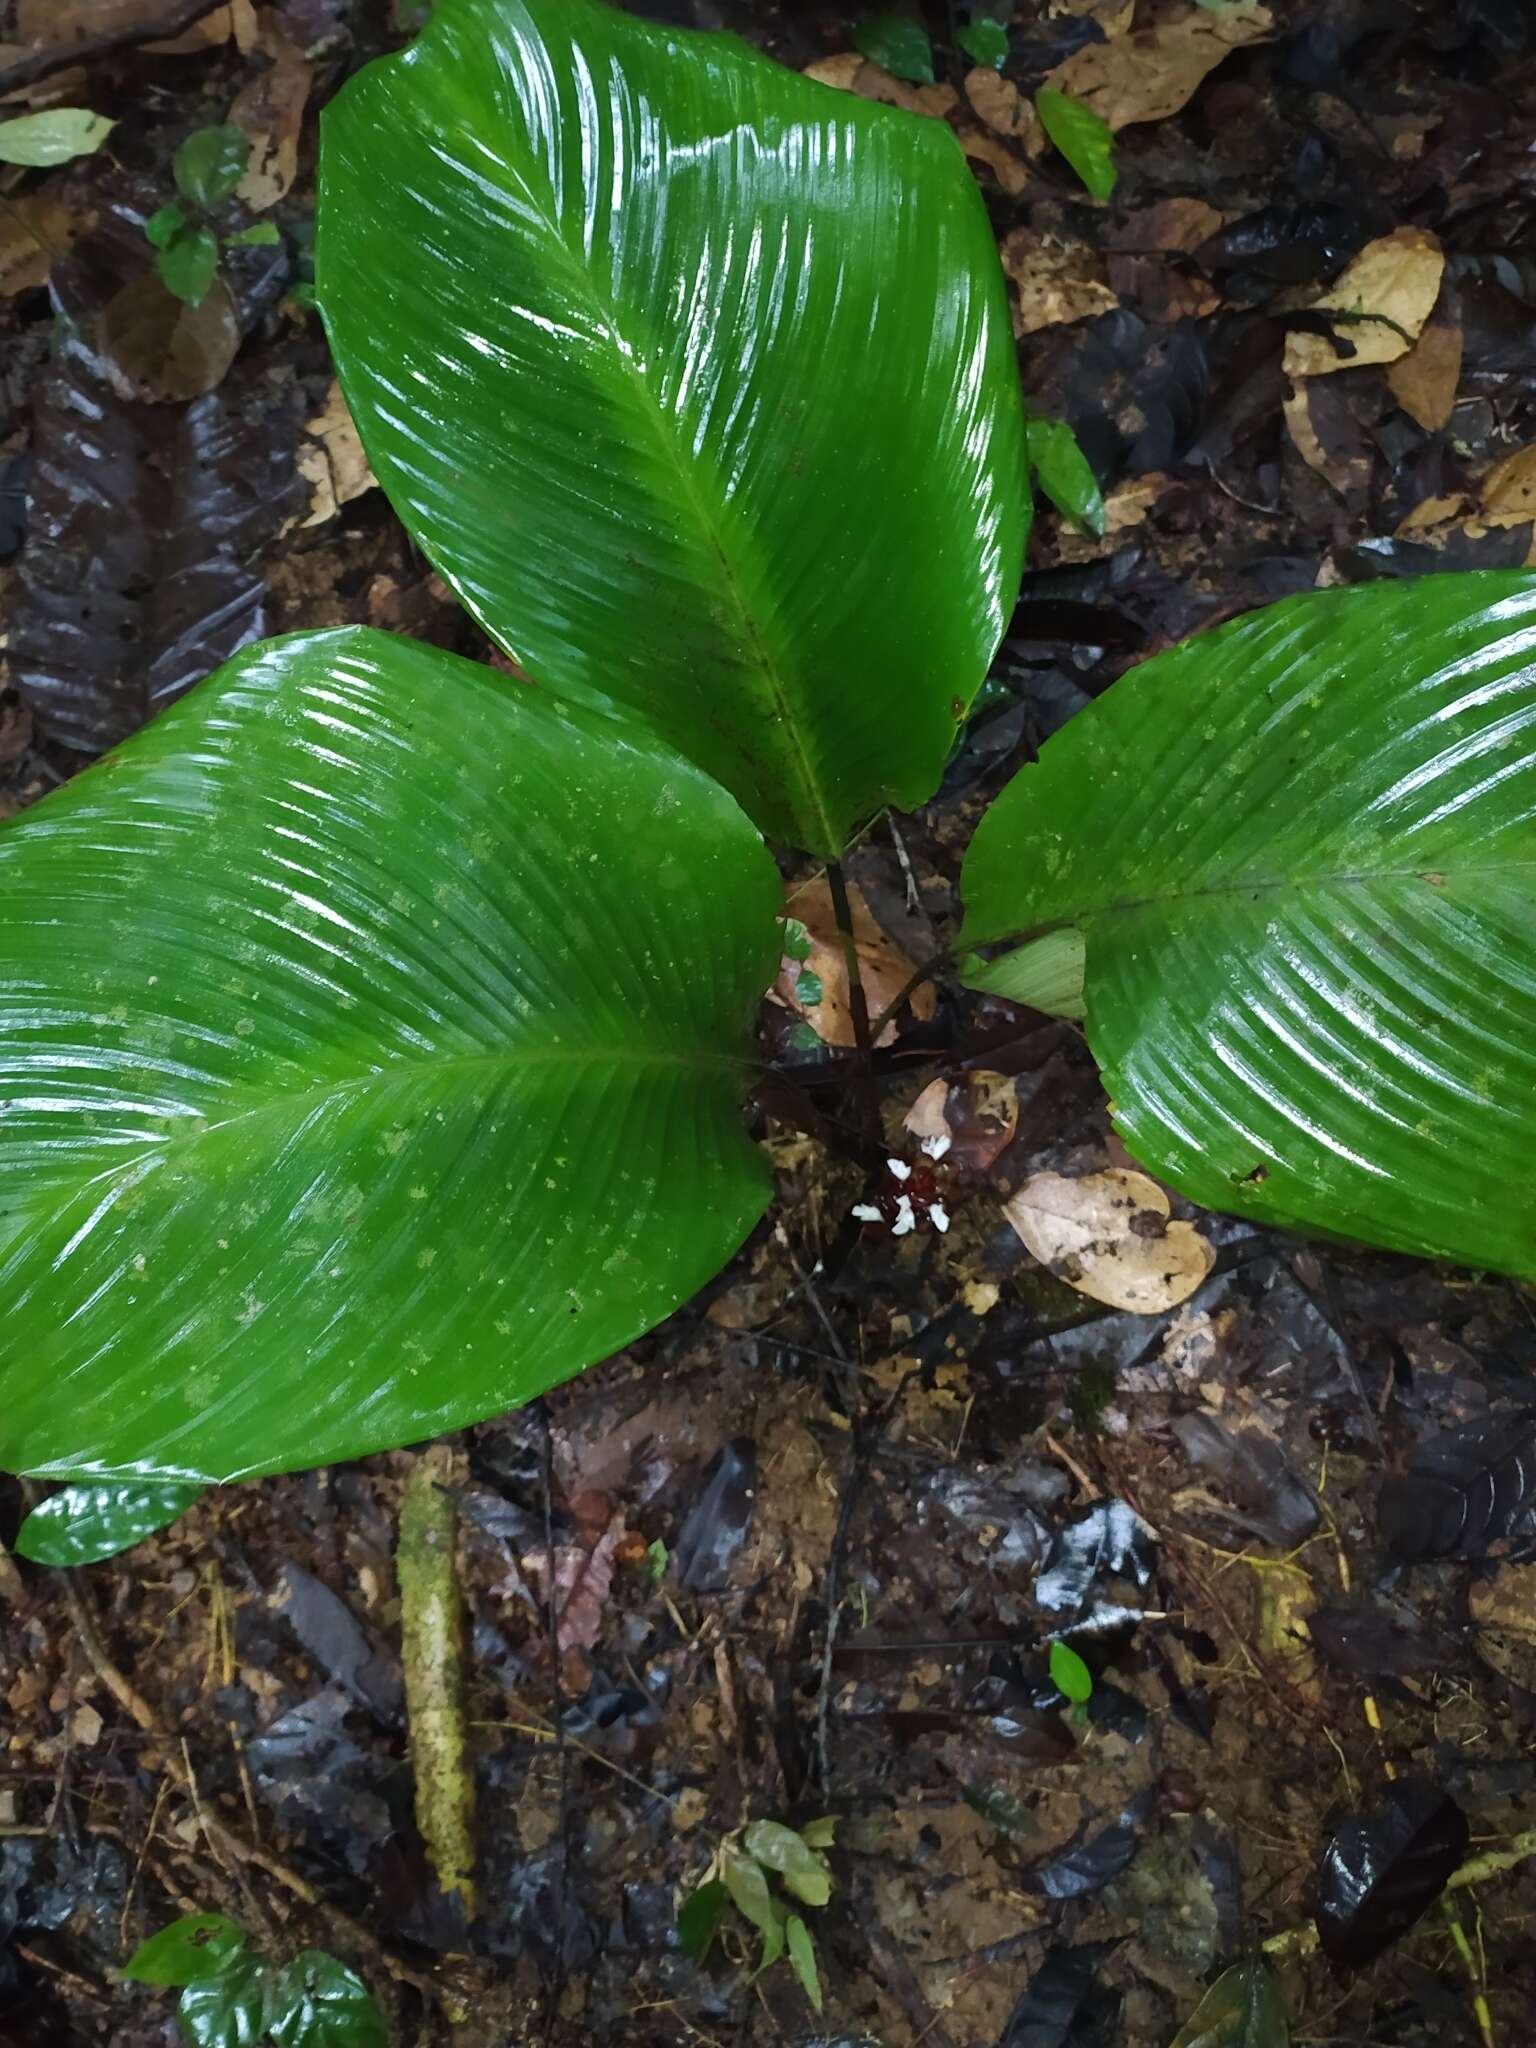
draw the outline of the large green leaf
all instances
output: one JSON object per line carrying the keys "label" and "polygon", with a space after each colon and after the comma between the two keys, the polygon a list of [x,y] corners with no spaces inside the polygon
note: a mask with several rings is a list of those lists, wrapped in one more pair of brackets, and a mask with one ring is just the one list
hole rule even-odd
{"label": "large green leaf", "polygon": [[929,796],[1015,599],[1028,516],[1023,421],[1003,282],[983,205],[947,127],[811,83],[724,37],[659,28],[589,0],[444,0],[416,45],[361,72],[324,115],[316,280],[342,381],[375,471],[414,535],[488,630],[538,679],[566,696],[622,700],[724,783],[769,835],[831,856],[883,801],[912,805]]}
{"label": "large green leaf", "polygon": [[648,1328],[715,1272],[762,1212],[766,1175],[739,1119],[756,1002],[776,958],[777,871],[756,833],[728,795],[650,737],[414,643],[346,630],[293,638],[242,655],[139,735],[0,834],[0,1183],[7,1191],[0,1233],[0,1466],[61,1475],[219,1479],[314,1464],[431,1435],[528,1398]]}
{"label": "large green leaf", "polygon": [[[1536,577],[1477,573],[1319,593],[1280,603],[1143,664],[1071,722],[1005,790],[979,828],[965,866],[966,940],[973,945],[1077,927],[1086,939],[1086,1027],[1129,1147],[1195,1201],[1279,1224],[1299,1224],[1370,1243],[1536,1276],[1536,772]],[[1028,949],[966,974],[973,985],[1021,992],[1032,962]]]}

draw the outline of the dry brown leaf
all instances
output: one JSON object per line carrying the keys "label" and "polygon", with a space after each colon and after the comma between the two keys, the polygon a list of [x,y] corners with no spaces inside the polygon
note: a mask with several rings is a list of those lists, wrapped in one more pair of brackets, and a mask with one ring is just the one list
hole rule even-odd
{"label": "dry brown leaf", "polygon": [[1065,565],[1095,560],[1114,551],[1116,536],[1142,525],[1158,498],[1177,481],[1166,472],[1150,472],[1142,476],[1126,479],[1104,495],[1104,530],[1102,534],[1080,533],[1064,525],[1056,537],[1055,552]]}
{"label": "dry brown leaf", "polygon": [[306,527],[322,525],[335,515],[339,507],[377,485],[338,382],[333,381],[319,413],[305,424],[310,443],[299,450],[296,466],[311,488],[310,509],[300,524]]}
{"label": "dry brown leaf", "polygon": [[1152,1315],[1171,1308],[1192,1295],[1210,1272],[1216,1254],[1192,1223],[1170,1221],[1170,1200],[1162,1188],[1140,1172],[1115,1168],[1073,1179],[1050,1171],[1034,1174],[1003,1207],[1005,1215],[1030,1252],[1060,1280],[1109,1307]]}
{"label": "dry brown leaf", "polygon": [[76,217],[66,206],[40,193],[14,198],[0,218],[0,297],[9,297],[47,283],[54,257],[63,255],[89,224],[89,217]]}
{"label": "dry brown leaf", "polygon": [[1110,246],[1115,253],[1134,254],[1190,253],[1225,224],[1229,216],[1196,197],[1174,197],[1131,212],[1125,217]]}
{"label": "dry brown leaf", "polygon": [[1038,156],[1047,147],[1044,131],[1031,104],[1012,81],[990,67],[976,67],[968,73],[964,82],[965,97],[976,114],[987,127],[1006,139],[1018,142],[1028,156]]}
{"label": "dry brown leaf", "polygon": [[1131,303],[1143,317],[1163,323],[1206,316],[1220,308],[1221,297],[1205,277],[1188,275],[1158,255],[1110,253],[1107,260],[1107,278],[1119,301]]}
{"label": "dry brown leaf", "polygon": [[1126,33],[1134,18],[1136,0],[1050,0],[1045,10],[1047,18],[1063,16],[1093,20],[1108,39]]}
{"label": "dry brown leaf", "polygon": [[985,163],[992,169],[1005,193],[1015,198],[1026,189],[1031,176],[1023,162],[995,137],[977,128],[966,126],[958,130],[958,138],[967,157],[973,161]]}
{"label": "dry brown leaf", "polygon": [[1134,123],[1161,120],[1183,108],[1203,81],[1233,50],[1264,39],[1273,29],[1273,18],[1263,5],[1243,5],[1215,12],[1195,7],[1146,29],[1132,30],[1101,43],[1088,44],[1051,71],[1044,82],[1086,103],[1116,131]]}
{"label": "dry brown leaf", "polygon": [[312,85],[311,69],[304,56],[271,24],[262,27],[258,48],[270,60],[266,69],[244,86],[232,104],[228,119],[251,139],[251,151],[247,166],[236,188],[236,196],[257,213],[267,211],[288,193],[297,175],[302,120]]}
{"label": "dry brown leaf", "polygon": [[920,1148],[928,1157],[978,1173],[986,1173],[1011,1143],[1017,1129],[1019,1106],[1013,1077],[986,1070],[968,1070],[953,1081],[936,1080],[921,1093],[904,1118],[904,1128],[920,1141]]}
{"label": "dry brown leaf", "polygon": [[180,401],[203,395],[220,384],[238,350],[241,336],[237,310],[227,285],[220,276],[197,307],[190,307],[168,292],[153,269],[122,288],[104,308],[96,324],[96,343],[120,389],[128,396],[153,401]]}
{"label": "dry brown leaf", "polygon": [[[806,926],[811,952],[803,962],[785,958],[771,997],[802,1016],[825,1044],[847,1047],[855,1044],[845,957],[828,884],[824,877],[795,891],[786,905],[787,913]],[[898,995],[914,973],[915,963],[878,925],[858,885],[849,882],[848,889],[856,952],[871,1023]],[[936,999],[931,983],[926,983],[911,996],[911,1010],[921,1021],[933,1017]],[[814,976],[822,988],[819,1001],[803,1002],[797,991],[802,974]],[[894,1043],[897,1022],[894,1018],[877,1041],[882,1045]]]}
{"label": "dry brown leaf", "polygon": [[616,1550],[625,1533],[625,1514],[619,1509],[590,1549],[574,1544],[559,1545],[554,1552],[553,1589],[548,1586],[549,1551],[534,1547],[519,1560],[523,1576],[553,1611],[555,1646],[559,1656],[562,1679],[568,1691],[579,1697],[586,1689],[592,1675],[585,1653],[597,1645],[612,1584]]}
{"label": "dry brown leaf", "polygon": [[1444,256],[1437,238],[1421,228],[1401,227],[1367,245],[1348,265],[1327,293],[1312,302],[1312,311],[1375,315],[1374,319],[1354,320],[1336,325],[1335,332],[1353,353],[1341,354],[1326,335],[1291,332],[1286,341],[1282,367],[1289,378],[1317,376],[1364,365],[1391,363],[1405,355],[1426,324],[1438,298],[1444,270]]}
{"label": "dry brown leaf", "polygon": [[[1433,496],[1421,501],[1396,527],[1396,536],[1443,549],[1454,541],[1473,544],[1487,542],[1492,550],[1498,532],[1529,526],[1532,534],[1523,566],[1536,566],[1536,444],[1518,449],[1491,467],[1482,477],[1475,498],[1467,493]],[[1488,566],[1511,566],[1502,542]],[[1478,566],[1475,556],[1462,566]]]}
{"label": "dry brown leaf", "polygon": [[1068,249],[1050,247],[1029,229],[1017,229],[1008,235],[1000,250],[1004,271],[1018,288],[1018,303],[1014,315],[1015,332],[1021,336],[1051,326],[1090,318],[1117,307],[1119,301],[1106,280],[1103,261],[1094,251],[1080,246]]}
{"label": "dry brown leaf", "polygon": [[[15,33],[21,44],[63,43],[84,37],[152,25],[166,14],[165,0],[16,0]],[[249,9],[249,0],[234,0],[232,5],[219,6],[178,36],[145,45],[152,54],[194,54],[226,42],[234,31],[236,12]]]}
{"label": "dry brown leaf", "polygon": [[1308,380],[1300,380],[1284,401],[1283,410],[1288,433],[1303,461],[1345,498],[1362,496],[1369,488],[1373,466],[1370,448],[1362,429],[1345,404],[1333,397],[1329,387],[1320,387]]}
{"label": "dry brown leaf", "polygon": [[1516,451],[1499,462],[1482,480],[1479,493],[1479,515],[1488,525],[1506,527],[1536,520],[1536,446],[1527,446]]}
{"label": "dry brown leaf", "polygon": [[1397,403],[1426,431],[1437,432],[1447,424],[1455,405],[1463,352],[1463,336],[1460,324],[1433,318],[1423,329],[1413,347],[1391,364],[1386,372],[1388,384]]}
{"label": "dry brown leaf", "polygon": [[877,65],[855,53],[840,53],[807,66],[804,75],[836,89],[853,91],[860,96],[940,119],[946,118],[959,102],[954,88],[944,84],[914,86],[897,79]]}

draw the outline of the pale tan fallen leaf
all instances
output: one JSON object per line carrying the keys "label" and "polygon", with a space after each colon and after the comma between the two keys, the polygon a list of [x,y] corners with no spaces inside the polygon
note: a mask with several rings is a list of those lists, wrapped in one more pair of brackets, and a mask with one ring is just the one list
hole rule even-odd
{"label": "pale tan fallen leaf", "polygon": [[1427,432],[1438,432],[1447,424],[1455,405],[1463,352],[1463,334],[1459,323],[1433,318],[1423,329],[1415,344],[1387,368],[1387,382],[1397,403]]}
{"label": "pale tan fallen leaf", "polygon": [[98,1710],[90,1704],[81,1704],[75,1708],[69,1722],[69,1734],[71,1742],[77,1747],[92,1747],[99,1742],[103,1731],[103,1720]]}
{"label": "pale tan fallen leaf", "polygon": [[[825,1044],[847,1047],[856,1043],[848,994],[848,980],[845,957],[828,883],[822,878],[795,891],[786,905],[787,913],[805,926],[811,948],[804,961],[785,958],[770,997],[802,1016]],[[914,972],[915,962],[882,930],[857,884],[849,883],[848,892],[856,952],[871,1022],[897,997]],[[925,983],[911,997],[912,1012],[922,1021],[933,1016],[937,1000],[931,983]],[[803,977],[812,977],[821,986],[818,998],[809,1002],[799,992]],[[881,1046],[895,1042],[897,1020],[892,1019],[879,1038]]]}
{"label": "pale tan fallen leaf", "polygon": [[[1536,566],[1536,444],[1516,450],[1491,467],[1480,480],[1475,496],[1465,493],[1438,495],[1423,500],[1396,526],[1396,536],[1443,549],[1454,541],[1466,543],[1493,542],[1499,531],[1531,527],[1531,537],[1523,566]],[[1488,566],[1511,566],[1503,544]]]}
{"label": "pale tan fallen leaf", "polygon": [[1536,1640],[1536,1564],[1505,1564],[1499,1565],[1493,1580],[1474,1580],[1468,1590],[1468,1601],[1473,1620],[1480,1629],[1497,1629],[1526,1641]]}
{"label": "pale tan fallen leaf", "polygon": [[1174,197],[1128,213],[1108,245],[1114,252],[1130,254],[1190,253],[1220,229],[1230,217],[1197,197]]}
{"label": "pale tan fallen leaf", "polygon": [[1020,145],[1029,157],[1042,154],[1046,146],[1046,136],[1032,105],[1013,82],[992,68],[982,66],[969,71],[964,82],[965,98],[983,123],[997,134]]}
{"label": "pale tan fallen leaf", "polygon": [[1015,333],[1023,335],[1054,325],[1079,321],[1118,307],[1118,299],[1106,280],[1103,259],[1087,247],[1051,247],[1029,229],[1016,229],[1005,238],[1000,251],[1003,268],[1019,291],[1014,317]]}
{"label": "pale tan fallen leaf", "polygon": [[959,99],[954,89],[946,84],[916,86],[905,83],[856,53],[840,53],[807,66],[804,75],[820,83],[913,112],[944,120],[954,109]]}
{"label": "pale tan fallen leaf", "polygon": [[1045,10],[1047,18],[1064,16],[1094,20],[1106,37],[1111,39],[1126,32],[1134,20],[1136,0],[1050,0]]}
{"label": "pale tan fallen leaf", "polygon": [[1029,169],[1002,141],[978,128],[968,126],[958,129],[958,139],[966,156],[973,161],[984,163],[994,172],[1003,191],[1011,197],[1017,197],[1026,189],[1030,181]]}
{"label": "pale tan fallen leaf", "polygon": [[54,258],[64,254],[89,223],[89,217],[78,217],[62,204],[41,193],[15,197],[0,218],[0,297],[11,297],[20,292],[46,284]]}
{"label": "pale tan fallen leaf", "polygon": [[1105,42],[1088,44],[1052,70],[1044,82],[1086,103],[1115,130],[1137,123],[1160,120],[1182,109],[1207,76],[1235,49],[1264,39],[1274,28],[1272,15],[1261,5],[1243,5],[1216,12],[1193,6],[1146,29],[1132,29]]}
{"label": "pale tan fallen leaf", "polygon": [[1192,1223],[1171,1221],[1168,1194],[1146,1175],[1124,1169],[1111,1169],[1074,1179],[1052,1172],[1035,1173],[1003,1207],[1009,1222],[1033,1255],[1064,1283],[1113,1308],[1152,1315],[1172,1308],[1195,1292],[1211,1270],[1216,1254]]}
{"label": "pale tan fallen leaf", "polygon": [[1055,552],[1064,565],[1096,560],[1114,550],[1117,536],[1142,525],[1159,498],[1174,485],[1176,479],[1166,472],[1150,472],[1145,475],[1123,480],[1104,496],[1104,530],[1102,534],[1081,533],[1065,525],[1055,539]]}
{"label": "pale tan fallen leaf", "polygon": [[1017,1129],[1019,1106],[1013,1077],[992,1071],[975,1069],[963,1072],[954,1081],[936,1080],[921,1093],[904,1118],[904,1128],[919,1141],[920,1150],[931,1159],[985,1174],[1012,1142]]}
{"label": "pale tan fallen leaf", "polygon": [[1517,450],[1499,462],[1483,479],[1479,491],[1479,514],[1488,525],[1512,526],[1536,519],[1536,444]]}
{"label": "pale tan fallen leaf", "polygon": [[297,175],[302,120],[312,85],[311,69],[304,56],[271,24],[262,27],[258,49],[269,60],[266,69],[243,86],[230,108],[228,119],[251,139],[251,151],[247,166],[236,188],[236,196],[257,214],[268,210],[287,194]]}
{"label": "pale tan fallen leaf", "polygon": [[1353,353],[1339,353],[1327,336],[1300,332],[1288,333],[1283,360],[1284,373],[1291,378],[1318,376],[1365,365],[1391,363],[1404,356],[1427,322],[1440,293],[1445,259],[1437,238],[1422,228],[1401,227],[1367,245],[1347,266],[1331,288],[1312,303],[1311,311],[1377,316],[1337,324],[1334,331]]}
{"label": "pale tan fallen leaf", "polygon": [[325,524],[346,503],[377,485],[377,480],[372,472],[338,382],[333,381],[319,413],[306,424],[308,444],[300,447],[296,466],[311,488],[310,509],[300,524],[307,527]]}

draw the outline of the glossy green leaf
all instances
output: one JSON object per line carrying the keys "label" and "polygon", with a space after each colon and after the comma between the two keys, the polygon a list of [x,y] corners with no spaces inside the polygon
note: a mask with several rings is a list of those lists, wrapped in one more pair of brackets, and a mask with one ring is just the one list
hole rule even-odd
{"label": "glossy green leaf", "polygon": [[177,2010],[177,2025],[189,2048],[259,2048],[267,2042],[269,1971],[247,1955],[237,1955],[219,1974],[190,1983],[183,1991]]}
{"label": "glossy green leaf", "polygon": [[187,215],[182,208],[174,204],[166,204],[150,214],[144,223],[144,234],[147,241],[158,250],[166,250],[189,224]]}
{"label": "glossy green leaf", "polygon": [[696,1887],[685,1899],[679,1912],[677,1926],[679,1946],[683,1954],[695,1960],[703,1960],[716,1938],[721,1920],[731,1899],[727,1887],[719,1880],[711,1880]]}
{"label": "glossy green leaf", "polygon": [[202,1496],[201,1486],[175,1483],[80,1484],[63,1488],[32,1510],[22,1523],[14,1546],[20,1555],[40,1564],[67,1567],[99,1562],[127,1550],[152,1533],[171,1524]]}
{"label": "glossy green leaf", "polygon": [[740,1121],[757,1004],[777,961],[778,870],[727,794],[647,735],[416,643],[348,629],[292,638],[244,653],[128,743],[0,831],[0,1178],[7,1191],[0,1245],[0,1467],[60,1476],[225,1478],[333,1461],[443,1432],[532,1396],[648,1329],[719,1269],[762,1212],[768,1176]]}
{"label": "glossy green leaf", "polygon": [[1047,136],[1072,167],[1089,193],[1098,200],[1108,199],[1117,181],[1112,130],[1102,116],[1089,106],[1057,88],[1043,85],[1035,94],[1035,108]]}
{"label": "glossy green leaf", "polygon": [[1038,486],[1057,509],[1086,533],[1099,537],[1105,532],[1106,516],[1099,482],[1070,427],[1064,422],[1047,420],[1031,416],[1028,423],[1028,451],[1031,468]]}
{"label": "glossy green leaf", "polygon": [[1049,1657],[1050,1680],[1069,1702],[1080,1704],[1089,1700],[1093,1691],[1092,1673],[1080,1654],[1063,1641],[1058,1640],[1051,1643]]}
{"label": "glossy green leaf", "polygon": [[896,12],[883,12],[861,18],[853,27],[850,38],[855,49],[895,77],[917,84],[933,84],[934,76],[930,38],[921,22],[912,16]]}
{"label": "glossy green leaf", "polygon": [[1278,1984],[1262,1960],[1257,1959],[1233,1965],[1209,1988],[1191,2018],[1180,2031],[1170,2048],[1290,2048],[1290,2031]]}
{"label": "glossy green leaf", "polygon": [[746,1852],[765,1868],[779,1874],[786,1888],[806,1904],[820,1906],[827,1903],[831,1890],[831,1875],[824,1857],[806,1843],[798,1832],[780,1823],[765,1820],[753,1823],[746,1831],[743,1841]]}
{"label": "glossy green leaf", "polygon": [[242,1950],[247,1936],[238,1925],[219,1913],[189,1915],[169,1924],[140,1945],[121,1973],[130,1980],[154,1985],[183,1987],[221,1974]]}
{"label": "glossy green leaf", "polygon": [[0,162],[33,168],[52,167],[98,150],[117,123],[84,108],[55,108],[0,121]]}
{"label": "glossy green leaf", "polygon": [[881,804],[929,797],[1016,597],[1027,521],[1022,411],[1004,288],[984,205],[947,127],[807,81],[727,38],[662,28],[588,0],[446,0],[412,49],[367,67],[324,114],[317,279],[341,380],[374,469],[411,531],[481,622],[542,684],[569,698],[623,702],[724,783],[770,836],[829,855]]}
{"label": "glossy green leaf", "polygon": [[1008,29],[1003,22],[991,16],[979,14],[957,32],[956,40],[962,51],[978,66],[1001,69],[1006,61],[1009,49]]}
{"label": "glossy green leaf", "polygon": [[178,148],[173,159],[173,175],[180,194],[198,207],[210,208],[231,194],[246,170],[251,148],[250,139],[240,127],[226,123],[200,128],[187,137]]}
{"label": "glossy green leaf", "polygon": [[278,246],[281,241],[281,236],[275,224],[269,221],[261,221],[229,234],[224,238],[227,246],[269,247]]}
{"label": "glossy green leaf", "polygon": [[770,1892],[766,1873],[754,1858],[732,1850],[726,1852],[723,1861],[723,1879],[732,1902],[761,1935],[763,1946],[759,1969],[767,1969],[783,1955],[785,1943],[784,1926],[786,1911]]}
{"label": "glossy green leaf", "polygon": [[[1536,1276],[1536,883],[1536,577],[1483,572],[1315,593],[1275,605],[1142,664],[1052,738],[983,819],[965,865],[966,942],[974,945],[1077,927],[1086,939],[1086,1026],[1127,1144],[1139,1160],[1199,1204],[1378,1245]],[[1010,973],[1007,958],[965,976],[987,988]]]}
{"label": "glossy green leaf", "polygon": [[191,306],[200,305],[212,285],[218,266],[219,242],[213,232],[205,226],[188,226],[177,233],[158,253],[155,265],[161,280],[174,296]]}
{"label": "glossy green leaf", "polygon": [[332,1956],[313,1950],[304,1952],[275,1976],[270,1988],[268,2029],[273,2048],[388,2048],[388,2032],[379,2007],[362,1979]]}
{"label": "glossy green leaf", "polygon": [[812,2007],[819,2014],[824,2007],[813,1939],[803,1919],[793,1914],[786,1919],[785,1930],[789,1959]]}

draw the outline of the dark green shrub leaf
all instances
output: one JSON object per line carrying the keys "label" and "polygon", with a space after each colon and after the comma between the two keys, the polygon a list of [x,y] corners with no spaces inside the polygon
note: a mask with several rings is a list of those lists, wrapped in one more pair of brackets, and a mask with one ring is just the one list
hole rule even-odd
{"label": "dark green shrub leaf", "polygon": [[648,736],[412,642],[354,630],[294,637],[243,654],[136,737],[0,831],[0,1166],[7,1192],[0,1258],[8,1347],[0,1359],[0,1467],[126,1478],[143,1469],[204,1481],[332,1461],[436,1434],[530,1397],[646,1330],[718,1270],[763,1210],[767,1173],[740,1123],[757,1005],[778,958],[779,875],[755,831],[724,791]]}
{"label": "dark green shrub leaf", "polygon": [[1001,69],[1006,61],[1009,48],[1008,32],[1004,23],[990,16],[981,15],[973,19],[958,31],[956,39],[961,49],[976,65]]}
{"label": "dark green shrub leaf", "polygon": [[1068,1701],[1078,1705],[1089,1700],[1093,1691],[1093,1679],[1089,1668],[1080,1655],[1065,1642],[1057,1640],[1050,1645],[1049,1666],[1051,1681]]}
{"label": "dark green shrub leaf", "polygon": [[242,1950],[246,1937],[242,1928],[221,1914],[211,1913],[179,1918],[141,1944],[123,1970],[125,1978],[154,1985],[183,1987],[220,1974]]}
{"label": "dark green shrub leaf", "polygon": [[813,1939],[804,1921],[797,1914],[787,1916],[785,1931],[789,1959],[812,2007],[819,2014],[824,2008]]}
{"label": "dark green shrub leaf", "polygon": [[[1536,577],[1469,573],[1311,594],[1269,608],[1142,664],[1053,737],[984,818],[966,862],[967,944],[1078,928],[1086,940],[1086,1023],[1125,1141],[1141,1162],[1199,1204],[1379,1245],[1536,1276],[1536,1198],[1528,1163],[1536,1132],[1536,976],[1532,969],[1536,698]],[[966,974],[980,988],[1009,973],[1007,958]]]}
{"label": "dark green shrub leaf", "polygon": [[763,1948],[759,1969],[766,1969],[784,1953],[786,1911],[771,1894],[765,1872],[755,1859],[732,1850],[726,1853],[723,1863],[724,1882],[733,1904],[762,1936]]}
{"label": "dark green shrub leaf", "polygon": [[[148,1535],[172,1523],[202,1496],[202,1486],[179,1483],[132,1482],[124,1484],[78,1484],[64,1487],[30,1512],[18,1532],[15,1548],[23,1556],[36,1563],[55,1566],[76,1566],[102,1561],[132,1547]],[[191,1927],[195,1922],[183,1920],[175,1926]]]}
{"label": "dark green shrub leaf", "polygon": [[176,2012],[179,2029],[191,2048],[253,2048],[267,2040],[269,1973],[263,1966],[243,1954],[235,1956],[218,1975],[194,1981],[184,1989]]}
{"label": "dark green shrub leaf", "polygon": [[1232,1966],[1211,1986],[1172,2044],[1172,2048],[1289,2048],[1290,2032],[1278,1985],[1263,1960],[1255,1959]]}
{"label": "dark green shrub leaf", "polygon": [[1035,108],[1048,137],[1072,167],[1089,193],[1098,200],[1108,199],[1117,181],[1112,132],[1104,118],[1090,107],[1057,88],[1043,85],[1035,95]]}
{"label": "dark green shrub leaf", "polygon": [[173,175],[180,194],[194,204],[207,210],[231,194],[246,169],[251,146],[249,137],[238,127],[226,122],[196,130],[180,144],[173,159]]}
{"label": "dark green shrub leaf", "polygon": [[167,289],[189,306],[199,306],[211,287],[217,270],[219,246],[217,236],[205,226],[190,226],[175,235],[156,257],[156,268]]}
{"label": "dark green shrub leaf", "polygon": [[52,167],[97,150],[117,123],[83,108],[56,108],[0,121],[0,162],[32,168]]}
{"label": "dark green shrub leaf", "polygon": [[225,236],[227,246],[242,246],[263,247],[278,246],[282,239],[276,226],[269,221],[261,221]]}
{"label": "dark green shrub leaf", "polygon": [[161,250],[168,248],[188,224],[188,217],[182,208],[174,204],[168,204],[159,208],[147,218],[144,224],[144,234],[147,241],[154,247]]}
{"label": "dark green shrub leaf", "polygon": [[895,77],[917,84],[933,84],[934,76],[930,39],[921,22],[910,16],[894,12],[885,12],[865,17],[854,26],[850,38],[855,49]]}
{"label": "dark green shrub leaf", "polygon": [[779,1874],[786,1888],[806,1904],[820,1906],[827,1903],[831,1889],[831,1875],[824,1858],[806,1843],[798,1832],[778,1822],[758,1821],[748,1828],[743,1839],[747,1853],[765,1868]]}
{"label": "dark green shrub leaf", "polygon": [[574,700],[619,700],[722,782],[771,836],[830,855],[881,803],[913,804],[929,796],[1015,601],[1027,521],[1022,414],[1003,282],[982,199],[947,128],[802,79],[731,40],[662,28],[588,0],[462,0],[439,9],[413,49],[368,66],[325,111],[317,260],[320,297],[349,405],[376,472],[412,533],[478,618],[542,685]]}
{"label": "dark green shrub leaf", "polygon": [[711,1880],[694,1889],[685,1900],[679,1912],[677,1926],[679,1945],[684,1954],[695,1960],[703,1960],[716,1937],[722,1917],[730,1901],[730,1894],[721,1880]]}
{"label": "dark green shrub leaf", "polygon": [[1105,532],[1105,512],[1100,485],[1072,430],[1065,422],[1044,420],[1031,416],[1028,423],[1028,449],[1031,468],[1038,486],[1057,509],[1085,532],[1099,537]]}
{"label": "dark green shrub leaf", "polygon": [[388,2032],[380,2009],[363,1981],[338,1960],[320,1951],[305,1951],[273,1978],[269,1993],[268,2033],[274,2048],[388,2048]]}

